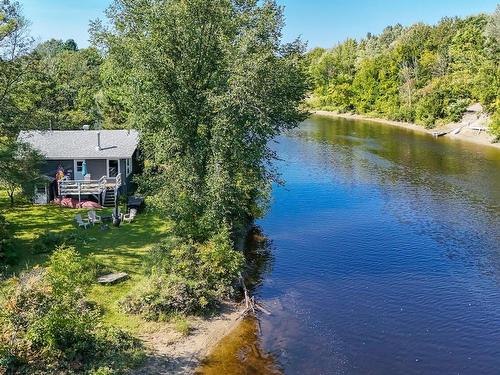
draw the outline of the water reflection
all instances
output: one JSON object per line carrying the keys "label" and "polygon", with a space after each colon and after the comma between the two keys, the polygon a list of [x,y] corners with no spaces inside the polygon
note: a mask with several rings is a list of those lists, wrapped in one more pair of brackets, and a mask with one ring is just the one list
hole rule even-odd
{"label": "water reflection", "polygon": [[[500,365],[499,347],[500,333],[500,151],[444,139],[436,140],[429,136],[399,128],[360,121],[312,117],[298,129],[276,140],[275,149],[281,160],[277,166],[286,181],[286,188],[275,186],[271,211],[259,224],[272,241],[263,247],[273,251],[254,261],[260,271],[251,277],[256,286],[254,292],[272,312],[272,316],[259,316],[263,335],[256,334],[255,322],[248,343],[239,342],[239,347],[258,346],[256,358],[263,358],[265,369],[270,358],[287,374],[496,374]],[[246,366],[244,361],[226,371],[223,366],[238,357],[238,349],[216,360],[220,373],[244,374],[257,368],[252,360]]]}
{"label": "water reflection", "polygon": [[[237,328],[221,341],[209,357],[205,359],[195,373],[199,375],[242,374],[277,375],[282,373],[274,356],[262,349],[260,321],[254,317],[247,317],[239,324]],[[255,227],[250,230],[246,239],[244,248],[247,265],[245,272],[245,282],[252,294],[262,283],[265,277],[269,276],[272,270],[273,259],[272,252],[272,242],[263,235],[261,228]]]}
{"label": "water reflection", "polygon": [[203,361],[201,367],[194,373],[197,375],[218,375],[225,374],[230,375],[234,374],[249,375],[279,375],[283,372],[277,367],[275,359],[270,355],[262,352],[260,338],[257,333],[257,327],[258,321],[254,318],[247,318],[241,322],[237,328],[222,340],[210,356]]}

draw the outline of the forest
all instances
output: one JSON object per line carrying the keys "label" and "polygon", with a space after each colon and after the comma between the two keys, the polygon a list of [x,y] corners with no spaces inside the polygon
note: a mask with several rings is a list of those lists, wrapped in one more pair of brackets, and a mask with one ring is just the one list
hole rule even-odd
{"label": "forest", "polygon": [[308,52],[306,57],[313,90],[309,103],[312,108],[363,114],[390,119],[416,123],[428,127],[459,120],[469,104],[479,102],[491,116],[490,129],[496,136],[500,136],[500,64],[500,6],[491,16],[485,14],[463,18],[444,18],[434,26],[420,23],[407,27],[398,24],[386,27],[379,35],[368,34],[361,40],[348,39],[330,49],[316,48]]}

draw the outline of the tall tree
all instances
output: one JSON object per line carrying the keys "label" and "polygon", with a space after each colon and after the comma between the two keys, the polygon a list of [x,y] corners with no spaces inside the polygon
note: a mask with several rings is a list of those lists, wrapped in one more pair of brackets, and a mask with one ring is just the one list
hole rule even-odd
{"label": "tall tree", "polygon": [[14,206],[15,202],[15,195],[17,191],[22,192],[28,198],[33,196],[36,183],[41,180],[40,170],[41,164],[43,159],[40,154],[34,150],[27,144],[16,142],[0,142],[0,187],[6,191],[9,197],[11,205]]}
{"label": "tall tree", "polygon": [[[247,218],[259,215],[269,191],[270,183],[275,175],[270,165],[274,156],[267,142],[283,130],[293,128],[305,116],[300,107],[307,89],[307,79],[302,61],[304,49],[303,43],[280,44],[283,10],[273,1],[265,1],[261,6],[257,0],[117,0],[108,12],[113,28],[105,32],[95,32],[95,38],[102,40],[110,56],[127,74],[122,73],[129,91],[130,113],[128,121],[140,128],[146,169],[139,182],[142,190],[149,194],[151,203],[174,220],[181,235],[203,240],[223,226],[235,229]],[[100,29],[96,22],[93,29]]]}
{"label": "tall tree", "polygon": [[0,136],[11,135],[16,134],[16,127],[21,121],[20,117],[19,104],[17,97],[23,86],[23,80],[32,70],[35,62],[29,55],[33,45],[33,40],[29,35],[28,21],[22,16],[19,3],[8,0],[0,0]]}

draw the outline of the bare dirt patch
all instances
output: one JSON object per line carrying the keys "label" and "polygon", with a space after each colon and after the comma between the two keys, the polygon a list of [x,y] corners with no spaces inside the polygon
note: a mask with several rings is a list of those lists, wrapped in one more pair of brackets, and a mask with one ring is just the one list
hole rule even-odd
{"label": "bare dirt patch", "polygon": [[200,363],[220,341],[238,325],[241,319],[244,306],[232,303],[225,303],[217,315],[209,318],[190,318],[191,331],[188,336],[184,336],[174,330],[171,326],[166,324],[164,328],[139,336],[144,342],[149,352],[144,365],[132,373],[136,375],[157,374],[182,375],[193,373]]}

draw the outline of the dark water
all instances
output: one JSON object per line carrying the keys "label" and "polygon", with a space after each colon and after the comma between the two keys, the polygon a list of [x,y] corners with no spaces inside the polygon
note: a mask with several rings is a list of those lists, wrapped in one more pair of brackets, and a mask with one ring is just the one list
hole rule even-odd
{"label": "dark water", "polygon": [[[287,186],[274,188],[272,206],[267,216],[258,223],[269,240],[273,256],[256,291],[257,296],[272,312],[271,316],[259,316],[263,333],[258,338],[262,350],[287,374],[500,374],[500,151],[423,135],[395,127],[358,121],[313,117],[295,131],[279,139],[275,146],[282,161],[277,164]],[[224,373],[261,373],[252,365],[225,369]]]}

